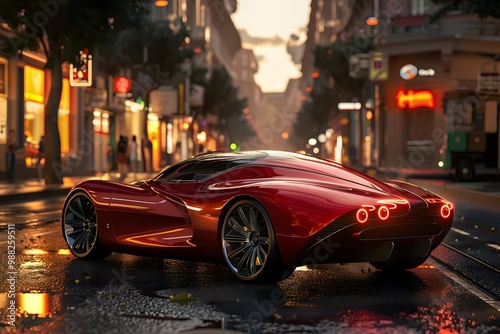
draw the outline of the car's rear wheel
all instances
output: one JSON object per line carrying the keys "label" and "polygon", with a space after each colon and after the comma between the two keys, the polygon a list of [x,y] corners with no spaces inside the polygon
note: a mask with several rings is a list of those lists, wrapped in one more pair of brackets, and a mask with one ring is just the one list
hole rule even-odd
{"label": "car's rear wheel", "polygon": [[385,262],[370,262],[371,265],[378,269],[383,270],[404,270],[416,268],[422,264],[426,261],[428,257],[415,257],[411,258],[405,258],[393,260],[383,261]]}
{"label": "car's rear wheel", "polygon": [[63,209],[62,224],[63,234],[70,250],[78,258],[100,259],[110,255],[110,251],[104,249],[99,242],[99,234],[98,224],[95,206],[86,193],[79,192],[72,195],[66,203]]}
{"label": "car's rear wheel", "polygon": [[232,274],[241,280],[251,282],[266,283],[279,281],[288,277],[293,271],[291,267],[283,264],[279,253],[275,234],[270,217],[262,205],[254,200],[242,200],[233,204],[227,212],[222,225],[221,232],[221,241],[222,251],[226,262]]}

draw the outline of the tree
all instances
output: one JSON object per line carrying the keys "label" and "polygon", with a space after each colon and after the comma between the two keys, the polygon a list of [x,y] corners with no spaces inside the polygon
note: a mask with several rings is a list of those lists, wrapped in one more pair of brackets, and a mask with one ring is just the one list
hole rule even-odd
{"label": "tree", "polygon": [[21,50],[29,49],[34,51],[42,49],[47,59],[45,67],[51,74],[51,85],[45,108],[45,135],[46,157],[45,180],[46,184],[62,183],[60,140],[58,128],[58,113],[62,90],[62,64],[67,61],[79,67],[79,52],[84,49],[88,49],[91,55],[98,49],[107,53],[116,51],[118,35],[122,31],[131,27],[142,26],[147,17],[146,0],[130,0],[126,1],[116,0],[89,0],[83,1],[51,0],[44,1],[16,0],[16,1],[0,1],[0,16],[12,30],[10,38],[4,45],[4,50],[14,54]]}
{"label": "tree", "polygon": [[[244,108],[248,107],[247,98],[238,98],[238,89],[234,86],[232,78],[224,67],[214,68],[205,87],[204,98],[204,105],[203,114],[210,114],[218,116],[222,130],[229,136],[230,140],[235,141],[242,140],[247,136],[251,135],[252,131],[246,121],[241,122],[241,117]],[[233,131],[233,127],[228,124],[234,124],[236,120],[238,125],[238,131]]]}
{"label": "tree", "polygon": [[361,53],[366,53],[373,49],[373,36],[354,34],[346,41],[337,40],[329,45],[317,45],[314,50],[314,65],[317,70],[318,77],[314,79],[309,96],[302,105],[296,121],[294,125],[295,141],[301,148],[308,138],[315,137],[326,130],[330,119],[338,109],[337,106],[339,102],[346,101],[351,101],[354,97],[361,101],[363,96],[362,90],[367,81],[367,78],[354,78],[349,75],[350,70],[349,65],[349,55]]}
{"label": "tree", "polygon": [[457,10],[462,10],[466,14],[471,14],[478,15],[481,19],[485,19],[488,17],[492,17],[500,20],[500,7],[498,1],[484,0],[432,0],[433,3],[441,6],[431,17],[431,21],[433,22],[437,21],[451,12]]}
{"label": "tree", "polygon": [[188,43],[190,35],[186,24],[180,20],[176,26],[168,21],[163,21],[149,22],[136,29],[129,29],[121,34],[119,44],[121,52],[118,63],[123,66],[130,66],[139,65],[144,69],[149,69],[149,73],[154,72],[153,76],[159,81],[168,79],[180,72],[179,65],[183,63],[185,59],[193,58],[194,53]]}

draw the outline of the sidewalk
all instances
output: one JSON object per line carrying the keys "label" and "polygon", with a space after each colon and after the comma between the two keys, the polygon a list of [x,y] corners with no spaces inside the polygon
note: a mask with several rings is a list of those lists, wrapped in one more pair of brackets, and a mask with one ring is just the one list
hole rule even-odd
{"label": "sidewalk", "polygon": [[44,180],[30,179],[21,180],[11,183],[4,181],[0,181],[0,203],[5,203],[9,202],[33,199],[42,197],[59,196],[63,196],[69,193],[70,189],[77,184],[85,180],[94,179],[111,180],[126,183],[130,183],[135,181],[149,178],[157,174],[155,173],[129,173],[125,179],[121,180],[116,172],[99,174],[91,176],[71,176],[63,177],[63,183],[61,184],[45,185]]}

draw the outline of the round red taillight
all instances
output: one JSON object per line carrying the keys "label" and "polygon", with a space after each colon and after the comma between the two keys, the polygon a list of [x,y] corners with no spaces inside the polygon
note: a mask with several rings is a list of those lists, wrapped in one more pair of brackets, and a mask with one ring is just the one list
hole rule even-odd
{"label": "round red taillight", "polygon": [[441,216],[444,218],[448,218],[450,216],[451,212],[451,208],[446,204],[441,207]]}
{"label": "round red taillight", "polygon": [[362,208],[361,208],[357,211],[356,216],[356,217],[359,223],[365,223],[368,219],[368,211],[366,209]]}
{"label": "round red taillight", "polygon": [[385,206],[381,206],[378,210],[378,215],[381,220],[387,220],[389,217],[389,209]]}

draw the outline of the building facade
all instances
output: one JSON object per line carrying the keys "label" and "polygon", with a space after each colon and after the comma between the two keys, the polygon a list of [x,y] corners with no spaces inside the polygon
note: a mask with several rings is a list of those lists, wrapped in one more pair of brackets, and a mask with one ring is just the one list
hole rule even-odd
{"label": "building facade", "polygon": [[[499,25],[497,20],[489,18],[484,20],[465,14],[459,9],[435,22],[431,22],[431,16],[440,8],[429,0],[398,1],[392,0],[357,0],[348,2],[340,0],[312,0],[311,5],[311,17],[303,62],[303,86],[307,85],[314,70],[310,52],[315,45],[328,43],[339,39],[344,40],[355,34],[374,40],[375,50],[371,58],[367,55],[358,55],[357,59],[366,59],[359,64],[367,80],[367,91],[369,106],[362,106],[367,111],[342,122],[361,123],[363,136],[350,136],[350,140],[360,137],[356,144],[357,150],[366,151],[369,158],[360,160],[361,164],[381,166],[388,168],[437,169],[442,159],[440,151],[442,146],[447,143],[447,135],[450,123],[446,116],[444,98],[449,92],[464,91],[476,91],[481,73],[498,73],[497,66],[500,49]],[[362,140],[367,138],[368,131],[372,131],[369,146]],[[373,72],[385,75],[372,77]],[[375,53],[382,58],[376,60]],[[370,120],[362,118],[369,116]]]}

